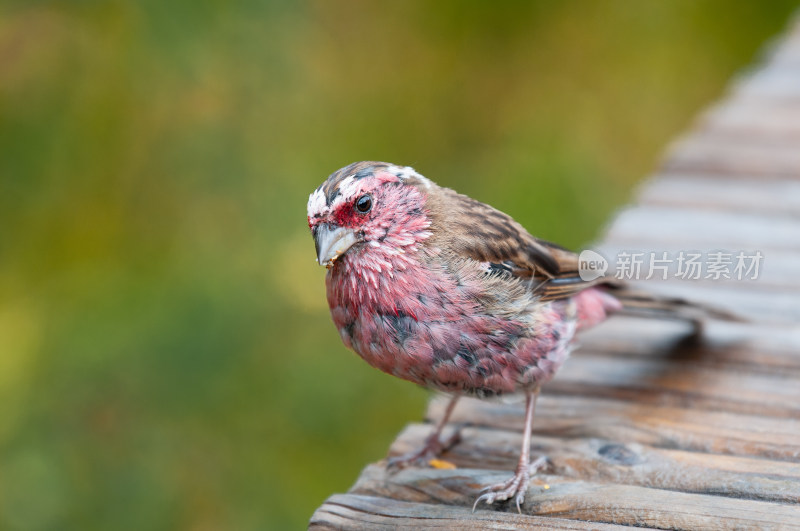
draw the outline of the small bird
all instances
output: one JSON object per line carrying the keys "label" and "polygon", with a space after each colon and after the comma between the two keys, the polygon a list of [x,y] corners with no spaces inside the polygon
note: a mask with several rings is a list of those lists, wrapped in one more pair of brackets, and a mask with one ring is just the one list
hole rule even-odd
{"label": "small bird", "polygon": [[309,227],[315,241],[318,264],[328,267],[326,278],[327,297],[333,320],[345,345],[374,367],[392,375],[452,396],[445,414],[419,451],[392,462],[400,466],[433,459],[457,440],[441,441],[441,432],[460,396],[491,398],[523,394],[526,402],[524,437],[516,473],[507,481],[486,487],[473,505],[515,499],[519,511],[533,474],[547,462],[542,458],[530,461],[529,448],[535,405],[541,385],[552,379],[568,357],[575,333],[603,321],[610,314],[627,306],[674,315],[694,306],[677,299],[660,299],[629,290],[612,276],[583,281],[579,274],[578,255],[552,243],[534,237],[508,215],[478,201],[436,184],[409,167],[364,160],[335,171],[310,195],[307,206]]}

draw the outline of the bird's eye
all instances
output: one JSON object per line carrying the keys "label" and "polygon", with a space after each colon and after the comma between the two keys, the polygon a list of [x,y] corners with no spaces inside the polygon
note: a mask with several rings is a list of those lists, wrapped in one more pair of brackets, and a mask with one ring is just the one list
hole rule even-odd
{"label": "bird's eye", "polygon": [[358,198],[355,205],[357,211],[363,214],[367,213],[371,210],[372,206],[372,198],[369,194],[365,194]]}

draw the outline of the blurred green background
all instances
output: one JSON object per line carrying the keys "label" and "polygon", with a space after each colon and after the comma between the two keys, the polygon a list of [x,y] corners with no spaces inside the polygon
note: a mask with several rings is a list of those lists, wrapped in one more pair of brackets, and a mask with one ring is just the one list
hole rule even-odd
{"label": "blurred green background", "polygon": [[784,28],[795,2],[751,2],[726,0],[517,2],[223,1],[42,1],[0,2],[0,529],[300,529],[327,495],[348,489],[364,464],[381,458],[401,426],[422,416],[427,392],[373,370],[342,346],[326,310],[323,269],[317,266],[305,218],[306,197],[329,173],[355,160],[376,159],[411,165],[431,178],[508,211],[536,234],[576,248],[599,235],[611,212],[628,199],[635,184],[654,167],[666,143],[689,124],[698,110],[720,96],[730,77],[758,58],[764,42]]}

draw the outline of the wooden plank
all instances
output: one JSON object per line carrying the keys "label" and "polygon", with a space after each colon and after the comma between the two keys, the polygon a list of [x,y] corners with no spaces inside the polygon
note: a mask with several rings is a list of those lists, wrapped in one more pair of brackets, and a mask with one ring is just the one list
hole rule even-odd
{"label": "wooden plank", "polygon": [[[635,526],[647,526],[660,529],[718,529],[724,516],[724,528],[789,528],[797,525],[798,505],[672,491],[636,486],[573,480],[543,473],[537,478],[539,485],[531,488],[522,507],[523,514]],[[504,480],[509,473],[472,469],[439,470],[415,468],[389,473],[383,465],[369,465],[352,489],[352,493],[419,503],[456,505],[470,508],[481,486]],[[517,511],[513,504],[506,503],[487,508],[480,506],[476,512],[497,516],[499,511],[510,512]],[[549,488],[542,488],[543,480]]]}
{"label": "wooden plank", "polygon": [[[682,406],[654,403],[636,403],[611,397],[591,397],[553,394],[547,385],[540,396],[533,430],[537,435],[591,439],[598,439],[695,452],[757,457],[796,462],[800,459],[800,421],[694,408],[691,404]],[[453,425],[477,426],[509,431],[522,431],[522,403],[502,404],[484,402],[472,399],[461,399],[452,416]],[[441,418],[446,401],[438,398],[430,402],[427,418],[434,422]]]}
{"label": "wooden plank", "polygon": [[[647,240],[646,235],[622,234],[618,240],[588,247],[606,257],[609,263],[609,274],[613,275],[618,274],[618,278],[628,280],[632,271],[628,269],[623,270],[616,267],[626,257],[620,253],[639,253],[642,263],[639,279],[648,281],[647,286],[669,282],[677,282],[688,283],[701,289],[712,288],[723,290],[742,290],[759,292],[767,299],[772,293],[789,291],[800,293],[800,275],[796,266],[800,261],[800,251],[791,250],[759,248],[754,249],[741,246],[725,249],[719,247],[703,246],[696,242],[693,246],[687,242],[674,241],[657,244]],[[730,278],[714,279],[713,274],[709,279],[708,268],[704,267],[697,278],[680,275],[678,269],[680,256],[685,260],[691,252],[702,253],[704,261],[708,262],[709,254],[716,251],[725,252],[731,255],[727,273]],[[757,251],[763,251],[757,278],[753,279],[753,272],[749,274],[743,269],[739,275],[735,270],[739,252],[743,252],[748,257]],[[653,258],[657,260],[663,258],[663,253],[667,253],[667,279],[663,280],[663,272],[659,269],[653,269],[652,276],[649,266]],[[744,265],[749,266],[749,257]]]}
{"label": "wooden plank", "polygon": [[482,511],[474,513],[467,507],[425,503],[412,503],[380,497],[351,494],[338,494],[331,497],[316,511],[311,520],[309,528],[316,531],[349,529],[360,530],[421,528],[443,530],[538,530],[542,529],[618,531],[626,527],[610,524],[602,524],[542,516],[533,519],[513,513],[489,513]]}
{"label": "wooden plank", "polygon": [[679,142],[661,167],[666,171],[720,174],[727,176],[757,176],[761,178],[780,179],[800,179],[800,151],[789,146],[762,144],[755,144],[747,142],[733,143],[727,138],[710,137],[686,139]]}
{"label": "wooden plank", "polygon": [[[776,234],[772,237],[765,237],[761,243],[756,241],[757,236],[745,232],[738,234],[716,223],[714,219],[725,222],[728,217],[737,217],[721,212],[717,218],[710,216],[694,216],[691,210],[662,207],[676,216],[683,216],[674,226],[660,226],[643,212],[633,210],[621,214],[611,226],[614,238],[587,247],[596,251],[609,253],[606,257],[610,265],[626,262],[631,266],[630,256],[618,256],[618,252],[639,253],[636,257],[640,268],[625,268],[623,275],[635,270],[645,274],[656,283],[664,277],[661,266],[670,266],[669,272],[674,272],[680,251],[684,251],[683,261],[692,258],[687,253],[701,253],[704,263],[711,253],[727,253],[717,259],[734,267],[742,259],[741,273],[732,269],[724,271],[728,274],[718,279],[703,268],[699,277],[696,271],[684,271],[688,280],[697,280],[700,284],[707,278],[713,278],[716,283],[726,283],[729,277],[741,280],[735,284],[744,284],[755,288],[763,282],[790,287],[797,279],[787,277],[787,272],[800,253],[795,243],[782,237],[791,233],[796,222],[786,220],[772,224],[760,221],[758,216],[746,216],[755,223],[775,226]],[[651,275],[648,269],[650,253],[656,253],[655,258],[671,260],[675,263],[653,262],[657,266]],[[697,226],[692,233],[682,234],[682,230],[688,229],[693,222],[711,222],[711,226]],[[647,237],[650,229],[663,235],[660,242]],[[757,257],[759,267],[757,271],[747,269]],[[635,275],[644,281],[644,275]],[[667,257],[662,256],[662,252],[667,252]],[[786,231],[783,236],[778,231]],[[760,259],[755,255],[761,252]],[[740,228],[738,223],[733,229]]]}
{"label": "wooden plank", "polygon": [[[800,219],[800,181],[767,181],[755,179],[749,180],[742,179],[734,186],[720,186],[719,179],[705,175],[667,174],[647,182],[641,189],[637,199],[637,204],[644,206],[650,205],[664,207],[703,209],[708,212],[716,212],[741,213],[769,218],[774,217]],[[798,131],[800,131],[800,114],[798,114]],[[800,136],[797,145],[800,146]]]}
{"label": "wooden plank", "polygon": [[[631,442],[621,443],[611,439],[540,436],[538,432],[532,439],[531,451],[536,455],[546,456],[548,460],[547,468],[539,474],[548,481],[568,481],[603,482],[723,496],[789,503],[797,503],[800,498],[800,464],[757,457],[726,455],[662,448]],[[522,434],[518,432],[481,428],[463,428],[461,441],[442,457],[460,468],[496,469],[502,471],[514,470],[518,457],[518,449],[522,442]],[[420,447],[432,429],[429,425],[415,424],[407,427],[392,445],[389,455],[403,455]]]}
{"label": "wooden plank", "polygon": [[687,249],[717,249],[766,250],[770,249],[800,251],[800,220],[787,217],[768,217],[743,213],[711,212],[697,208],[678,208],[649,205],[645,207],[637,206],[623,210],[616,218],[608,230],[606,241],[612,244],[631,241],[647,242],[649,246],[668,244],[679,244]]}
{"label": "wooden plank", "polygon": [[800,305],[798,305],[798,293],[790,289],[765,291],[756,289],[749,290],[744,287],[737,289],[722,289],[721,286],[707,283],[703,284],[676,280],[670,281],[647,282],[647,289],[652,292],[672,297],[677,297],[722,308],[759,324],[773,323],[789,326],[796,325],[800,320]]}
{"label": "wooden plank", "polygon": [[714,322],[705,323],[701,337],[689,336],[694,328],[687,322],[614,316],[599,327],[588,330],[581,335],[579,353],[584,348],[622,357],[666,358],[708,367],[718,367],[726,364],[729,368],[756,373],[785,374],[787,370],[794,372],[800,370],[800,329],[780,326]]}
{"label": "wooden plank", "polygon": [[[791,306],[800,296],[800,284],[792,271],[786,271],[782,264],[773,263],[772,258],[782,252],[766,251],[764,261],[767,265],[763,266],[758,279],[750,279],[744,276],[739,280],[735,275],[717,280],[712,278],[686,279],[677,276],[677,258],[681,250],[671,246],[659,250],[643,249],[634,241],[616,247],[601,246],[597,249],[604,256],[608,256],[610,261],[609,271],[618,278],[634,285],[645,285],[647,290],[677,297],[684,296],[696,302],[707,302],[718,308],[726,308],[735,314],[743,310],[745,318],[751,312],[752,308],[742,307],[742,301],[751,301],[760,306],[768,305],[766,313],[755,315],[754,319],[758,322],[775,318],[776,322],[782,321],[783,303],[788,306],[791,314],[796,315]],[[615,269],[614,263],[626,255],[620,253],[636,253],[645,261],[638,276],[631,278],[620,268]],[[667,267],[667,278],[663,280],[661,271],[654,271],[652,279],[646,279],[649,274],[648,266],[651,255],[659,259],[665,251],[668,259],[674,262]],[[723,252],[734,255],[738,252],[727,249]],[[786,253],[793,257],[795,253]],[[705,276],[706,268],[701,272]],[[717,296],[717,303],[712,299]]]}
{"label": "wooden plank", "polygon": [[769,100],[744,100],[739,99],[727,101],[714,107],[703,115],[697,125],[697,129],[705,135],[713,134],[719,138],[733,138],[738,143],[755,139],[760,143],[771,142],[783,144],[800,140],[800,101],[792,103],[776,102]]}
{"label": "wooden plank", "polygon": [[547,392],[573,396],[600,397],[632,400],[642,404],[671,405],[714,411],[723,411],[789,419],[800,420],[800,386],[795,384],[800,379],[796,371],[785,371],[782,375],[766,374],[750,374],[738,370],[689,364],[681,360],[621,358],[585,350],[580,353],[580,362],[566,364],[559,373],[559,377],[547,385]]}

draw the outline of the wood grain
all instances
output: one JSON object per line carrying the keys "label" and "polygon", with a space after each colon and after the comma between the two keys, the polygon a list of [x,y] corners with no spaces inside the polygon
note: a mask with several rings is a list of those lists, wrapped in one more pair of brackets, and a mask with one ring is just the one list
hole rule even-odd
{"label": "wood grain", "polygon": [[[550,484],[578,480],[600,483],[612,483],[678,491],[790,503],[800,499],[800,464],[786,461],[663,448],[635,442],[620,443],[615,440],[601,437],[558,437],[535,435],[532,440],[531,452],[548,457],[549,465],[537,478]],[[442,457],[463,469],[491,469],[508,472],[515,466],[522,436],[519,432],[485,428],[463,428],[463,441]],[[430,431],[430,426],[417,424],[407,427],[391,447],[389,455],[401,455],[419,447]]]}
{"label": "wood grain", "polygon": [[473,512],[468,508],[448,505],[404,502],[388,498],[353,494],[338,494],[330,497],[314,515],[310,523],[309,529],[320,531],[346,529],[358,530],[420,528],[443,530],[539,530],[543,529],[617,531],[625,527],[609,524],[602,524],[549,517],[539,517],[532,519],[526,516],[512,513],[499,513]]}
{"label": "wood grain", "polygon": [[[693,405],[682,407],[672,405],[635,402],[622,398],[590,397],[556,394],[545,391],[539,399],[533,434],[554,437],[620,441],[676,450],[748,457],[760,457],[785,461],[800,461],[800,421],[720,411],[700,410]],[[454,426],[468,426],[511,431],[521,431],[522,426],[519,421],[522,410],[522,404],[497,404],[465,399],[457,407],[451,419]],[[434,421],[440,417],[443,405],[439,399],[431,401],[428,418]]]}
{"label": "wood grain", "polygon": [[[522,514],[597,522],[662,529],[720,529],[720,516],[724,515],[726,528],[752,529],[757,528],[787,528],[797,523],[798,510],[793,505],[696,493],[690,493],[606,482],[595,482],[561,478],[556,475],[542,474],[537,477],[537,484],[531,487],[522,508]],[[423,504],[444,504],[470,508],[477,493],[482,486],[505,479],[510,473],[476,469],[436,470],[428,469],[408,469],[390,474],[382,465],[369,465],[350,492],[359,494]],[[487,508],[479,508],[475,513],[492,514],[517,512],[513,504],[506,503]]]}

